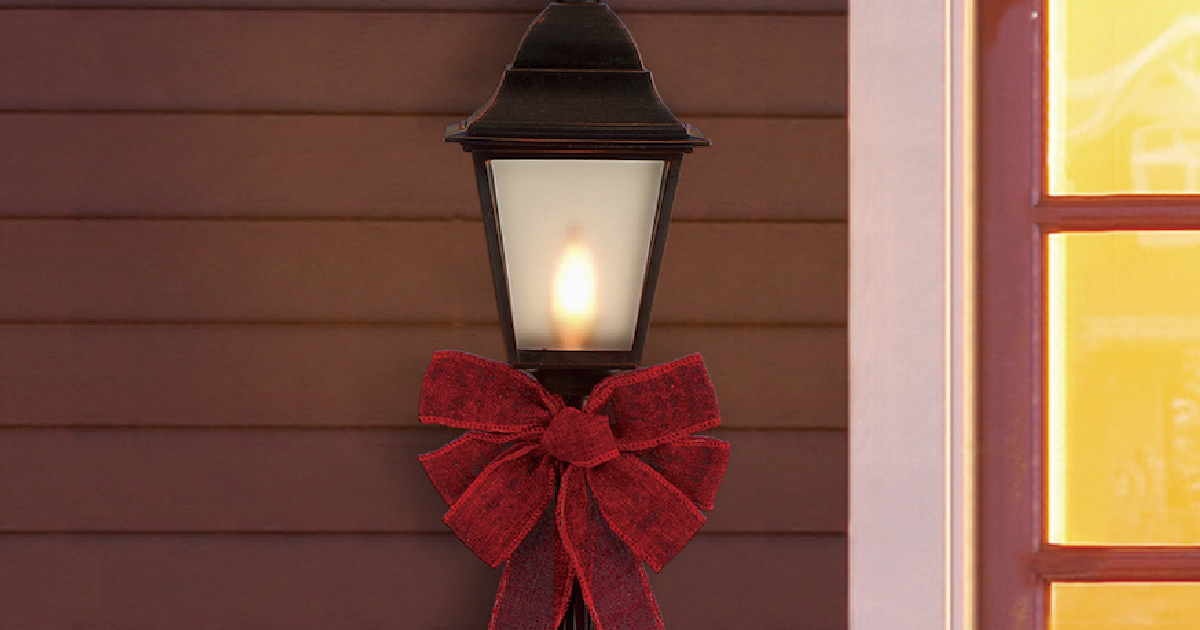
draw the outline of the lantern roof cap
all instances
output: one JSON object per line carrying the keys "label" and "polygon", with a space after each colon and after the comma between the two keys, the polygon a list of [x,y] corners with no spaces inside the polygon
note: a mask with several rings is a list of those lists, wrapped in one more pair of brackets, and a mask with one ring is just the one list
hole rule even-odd
{"label": "lantern roof cap", "polygon": [[463,143],[465,150],[490,145],[521,145],[559,141],[569,143],[660,146],[687,151],[710,142],[675,116],[661,99],[628,29],[605,3],[576,0],[550,3],[529,26],[512,61],[492,97],[466,120],[448,126],[445,140]]}

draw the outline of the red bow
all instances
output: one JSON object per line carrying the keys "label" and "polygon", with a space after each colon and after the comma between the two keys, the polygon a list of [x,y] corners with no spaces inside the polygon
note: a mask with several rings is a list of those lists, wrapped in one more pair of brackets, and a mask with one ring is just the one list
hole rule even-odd
{"label": "red bow", "polygon": [[640,559],[657,572],[682,549],[706,520],[699,510],[710,510],[728,460],[728,443],[692,433],[716,427],[720,422],[714,390],[699,354],[663,365],[614,375],[597,384],[582,409],[573,409],[530,377],[506,365],[459,352],[437,352],[426,373],[420,400],[421,421],[470,430],[465,435],[420,459],[436,489],[451,506],[443,520],[474,553],[494,567],[507,560],[488,629],[553,630],[563,619],[576,578],[598,630],[663,630],[663,623]]}

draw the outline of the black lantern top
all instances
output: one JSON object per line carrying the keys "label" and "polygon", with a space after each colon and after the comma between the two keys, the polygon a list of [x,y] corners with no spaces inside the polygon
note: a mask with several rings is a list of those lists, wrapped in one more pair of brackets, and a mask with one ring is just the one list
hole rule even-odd
{"label": "black lantern top", "polygon": [[689,152],[692,147],[709,145],[709,141],[673,115],[660,98],[630,33],[615,13],[603,2],[570,1],[550,3],[528,28],[494,95],[468,119],[448,127],[445,140],[463,143],[464,149],[487,148],[517,148],[550,143],[560,148],[624,147],[634,149],[661,149]]}

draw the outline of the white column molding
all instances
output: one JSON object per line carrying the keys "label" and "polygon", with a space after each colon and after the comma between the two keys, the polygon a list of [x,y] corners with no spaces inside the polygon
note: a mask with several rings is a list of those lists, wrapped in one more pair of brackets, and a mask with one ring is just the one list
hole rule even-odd
{"label": "white column molding", "polygon": [[851,630],[966,630],[971,627],[971,421],[971,167],[971,0],[849,0],[850,81],[850,460],[849,613]]}

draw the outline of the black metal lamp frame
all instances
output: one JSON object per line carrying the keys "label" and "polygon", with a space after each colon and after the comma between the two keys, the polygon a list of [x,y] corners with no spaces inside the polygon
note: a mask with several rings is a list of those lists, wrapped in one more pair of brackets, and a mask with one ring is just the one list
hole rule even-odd
{"label": "black metal lamp frame", "polygon": [[[683,156],[710,141],[676,118],[661,100],[631,36],[619,18],[603,2],[551,2],[529,27],[494,96],[468,119],[447,128],[446,141],[457,142],[473,155],[496,297],[509,363],[516,367],[540,370],[587,369],[626,369],[636,367],[641,358]],[[550,159],[661,160],[665,165],[632,345],[628,350],[575,351],[519,349],[516,344],[504,251],[489,161],[497,159]]]}
{"label": "black metal lamp frame", "polygon": [[[530,25],[493,96],[469,118],[447,127],[445,140],[458,143],[473,156],[496,298],[509,364],[531,370],[542,384],[578,407],[593,386],[614,370],[635,368],[641,359],[683,157],[697,147],[709,146],[710,141],[690,126],[678,120],[662,101],[629,31],[605,3],[590,0],[566,0],[550,3]],[[628,350],[531,350],[517,347],[490,161],[503,159],[618,160],[657,160],[665,163],[632,344]],[[577,587],[561,630],[583,630],[593,627]]]}

